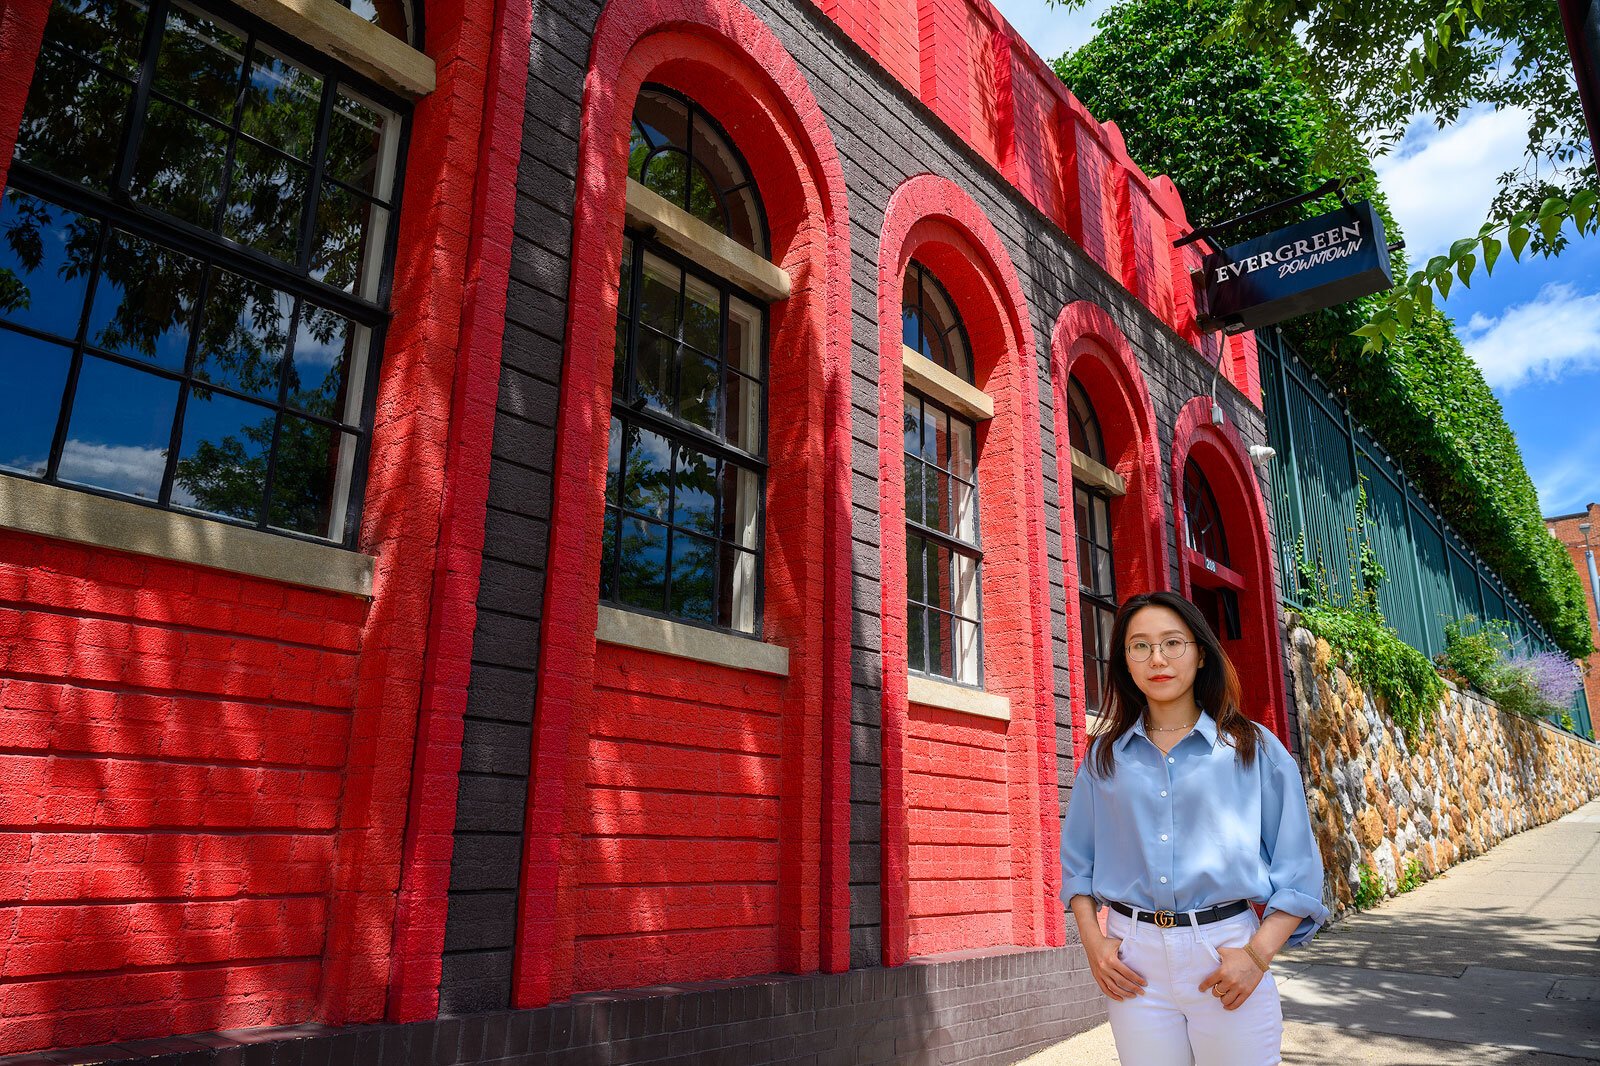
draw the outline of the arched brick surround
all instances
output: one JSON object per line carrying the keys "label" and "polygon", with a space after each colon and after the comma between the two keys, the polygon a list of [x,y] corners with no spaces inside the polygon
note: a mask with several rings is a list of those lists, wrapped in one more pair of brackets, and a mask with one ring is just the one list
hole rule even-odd
{"label": "arched brick surround", "polygon": [[[883,793],[882,881],[884,963],[895,966],[915,954],[1004,943],[1041,946],[1061,943],[1065,928],[1059,905],[1058,808],[1054,783],[1054,725],[1048,640],[1049,610],[1034,347],[1018,277],[994,227],[968,195],[947,179],[925,173],[907,180],[890,197],[879,247],[878,312],[880,334],[879,449],[883,625],[882,753]],[[983,565],[985,687],[1011,700],[1011,721],[1001,723],[909,704],[907,695],[906,600],[901,279],[913,256],[929,268],[950,292],[972,341],[976,384],[994,400],[995,418],[978,426],[978,468]],[[953,915],[936,902],[940,883],[957,861],[940,843],[941,830],[995,840],[990,863],[981,872],[990,882],[985,912]],[[942,826],[910,793],[930,786],[920,773],[943,754],[959,754],[974,787],[996,792],[1003,799],[980,812],[953,795]],[[979,896],[977,880],[961,882]]]}
{"label": "arched brick surround", "polygon": [[1215,493],[1234,569],[1240,578],[1241,636],[1228,650],[1242,681],[1246,716],[1269,727],[1287,747],[1290,741],[1278,621],[1276,579],[1265,501],[1242,439],[1232,423],[1212,424],[1210,398],[1194,397],[1179,411],[1170,461],[1177,546],[1183,557],[1179,592],[1193,597],[1195,568],[1203,568],[1184,545],[1183,476],[1186,463],[1191,459],[1198,465]]}
{"label": "arched brick surround", "polygon": [[[804,972],[848,966],[849,461],[848,338],[834,323],[848,320],[848,235],[842,171],[823,117],[800,70],[764,24],[733,0],[655,0],[608,5],[597,26],[584,92],[568,320],[536,725],[522,877],[514,1003],[533,1007],[581,990],[779,970]],[[649,79],[695,98],[725,128],[749,162],[768,212],[774,259],[792,276],[793,295],[771,308],[765,619],[765,640],[788,647],[791,673],[781,679],[605,645],[595,639],[612,363],[630,115],[641,84]],[[701,845],[658,844],[662,863],[679,870],[703,857],[758,872],[764,886],[701,907],[689,881],[655,891],[623,887],[623,869],[649,856],[650,842],[626,841],[611,813],[590,810],[589,789],[642,798],[649,789],[626,776],[649,764],[679,778],[699,768],[739,777],[740,788],[723,797],[724,816],[689,807],[678,827]],[[680,731],[738,723],[755,754],[719,749],[695,760],[673,758],[631,734],[632,760],[606,762],[601,749],[675,699]],[[602,898],[644,917],[632,927],[603,930],[592,903]]]}
{"label": "arched brick surround", "polygon": [[[1112,502],[1112,530],[1118,598],[1166,588],[1168,572],[1164,513],[1159,476],[1157,424],[1143,373],[1126,337],[1103,308],[1081,300],[1065,307],[1058,318],[1052,335],[1051,374],[1055,405],[1058,477],[1063,501],[1061,508],[1063,569],[1069,646],[1074,677],[1080,672],[1083,654],[1074,514],[1071,498],[1072,476],[1067,416],[1067,385],[1074,377],[1085,392],[1101,426],[1109,465],[1127,482],[1127,494]],[[1086,704],[1082,684],[1073,685],[1072,722],[1075,765],[1083,759],[1087,743]]]}

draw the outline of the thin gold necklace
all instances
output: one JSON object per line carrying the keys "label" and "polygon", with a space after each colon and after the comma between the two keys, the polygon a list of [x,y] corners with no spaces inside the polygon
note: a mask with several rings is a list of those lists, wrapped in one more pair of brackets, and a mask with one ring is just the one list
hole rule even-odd
{"label": "thin gold necklace", "polygon": [[1192,729],[1198,722],[1198,716],[1195,721],[1185,725],[1164,727],[1156,727],[1149,725],[1147,719],[1146,726],[1147,732],[1174,732]]}

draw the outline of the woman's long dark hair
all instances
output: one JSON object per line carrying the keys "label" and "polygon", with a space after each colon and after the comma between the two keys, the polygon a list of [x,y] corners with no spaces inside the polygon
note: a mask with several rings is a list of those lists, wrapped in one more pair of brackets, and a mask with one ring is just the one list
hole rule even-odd
{"label": "woman's long dark hair", "polygon": [[1219,737],[1225,737],[1232,743],[1242,764],[1249,767],[1257,754],[1257,730],[1240,709],[1241,690],[1237,674],[1208,622],[1194,604],[1175,592],[1163,591],[1132,596],[1120,606],[1112,632],[1108,677],[1110,684],[1101,730],[1092,738],[1088,755],[1100,777],[1109,778],[1114,772],[1114,743],[1136,725],[1146,709],[1146,699],[1130,673],[1126,656],[1126,638],[1131,618],[1142,608],[1153,606],[1165,607],[1177,614],[1192,633],[1197,646],[1193,654],[1204,654],[1204,662],[1197,672],[1193,693],[1202,713],[1210,713],[1216,720]]}

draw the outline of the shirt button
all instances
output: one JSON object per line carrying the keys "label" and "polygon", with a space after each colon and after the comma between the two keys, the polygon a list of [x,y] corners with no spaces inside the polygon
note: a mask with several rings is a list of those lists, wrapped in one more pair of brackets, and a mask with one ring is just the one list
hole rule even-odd
{"label": "shirt button", "polygon": [[1175,758],[1169,756],[1167,760],[1170,763],[1175,763]]}
{"label": "shirt button", "polygon": [[1160,878],[1160,883],[1166,884],[1168,880],[1167,877],[1164,876]]}
{"label": "shirt button", "polygon": [[1168,834],[1162,834],[1160,839],[1164,842],[1168,840]]}
{"label": "shirt button", "polygon": [[1160,792],[1160,796],[1164,798],[1168,796],[1168,791],[1164,790]]}

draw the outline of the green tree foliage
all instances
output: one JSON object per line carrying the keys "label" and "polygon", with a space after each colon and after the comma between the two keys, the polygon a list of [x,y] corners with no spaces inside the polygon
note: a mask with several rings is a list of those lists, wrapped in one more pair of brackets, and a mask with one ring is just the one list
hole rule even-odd
{"label": "green tree foliage", "polygon": [[1354,4],[1339,0],[1238,0],[1224,33],[1271,56],[1302,41],[1313,62],[1304,67],[1308,82],[1323,96],[1341,103],[1328,117],[1339,133],[1319,145],[1321,159],[1342,168],[1393,149],[1414,117],[1426,116],[1443,129],[1474,105],[1525,110],[1531,121],[1521,162],[1503,173],[1487,222],[1415,272],[1376,308],[1363,333],[1370,348],[1381,349],[1395,340],[1395,323],[1431,305],[1433,291],[1446,298],[1455,279],[1467,285],[1480,264],[1488,274],[1505,248],[1519,258],[1525,246],[1548,255],[1559,253],[1567,242],[1565,225],[1580,235],[1598,232],[1595,156],[1590,145],[1557,4],[1542,0],[1375,0]]}
{"label": "green tree foliage", "polygon": [[[1349,119],[1307,74],[1311,59],[1294,38],[1254,46],[1225,32],[1240,0],[1125,0],[1102,15],[1095,39],[1055,63],[1056,72],[1097,117],[1117,122],[1135,159],[1152,172],[1168,173],[1183,192],[1192,220],[1218,221],[1312,188],[1341,173],[1357,177],[1352,194],[1371,198],[1384,216],[1392,240],[1399,237],[1372,170]],[[1384,306],[1384,297],[1373,297],[1287,323],[1284,331],[1313,368],[1347,398],[1354,413],[1404,465],[1421,488],[1529,607],[1563,649],[1578,657],[1591,649],[1581,587],[1568,559],[1544,529],[1537,496],[1503,412],[1475,365],[1466,357],[1449,320],[1428,302],[1392,312],[1383,349],[1351,335]],[[1334,206],[1331,201],[1297,209],[1292,218]],[[1264,221],[1263,228],[1292,220],[1288,216]],[[1404,256],[1395,255],[1396,271],[1406,271]],[[1345,144],[1345,155],[1326,149]]]}

